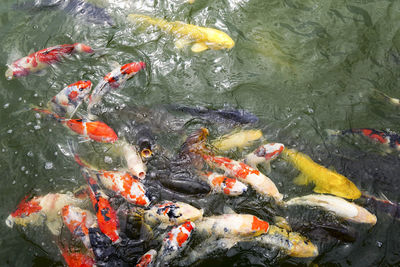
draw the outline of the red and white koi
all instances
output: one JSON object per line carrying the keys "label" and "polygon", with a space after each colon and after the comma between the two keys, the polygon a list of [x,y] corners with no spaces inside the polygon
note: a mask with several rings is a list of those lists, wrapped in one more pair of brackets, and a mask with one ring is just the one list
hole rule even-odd
{"label": "red and white koi", "polygon": [[130,78],[136,74],[136,73],[145,68],[146,65],[145,62],[131,62],[133,63],[128,63],[124,65],[113,70],[105,76],[101,82],[96,86],[92,93],[88,106],[88,110],[89,118],[94,118],[95,116],[91,112],[94,105],[98,104],[101,100],[102,96],[112,90],[120,87]]}
{"label": "red and white koi", "polygon": [[244,163],[229,159],[225,157],[221,157],[203,154],[203,159],[210,165],[222,169],[229,175],[238,179],[243,182],[251,185],[257,192],[261,194],[269,197],[273,197],[277,202],[281,201],[283,197],[279,192],[276,186],[272,181],[272,180],[257,170],[252,168],[248,165]]}
{"label": "red and white koi", "polygon": [[276,158],[280,155],[284,148],[284,145],[280,143],[269,143],[260,146],[256,150],[249,154],[245,156],[243,162],[247,164],[253,168],[257,168],[257,164],[262,164],[268,169],[266,170],[270,170],[270,161],[274,160]]}
{"label": "red and white koi", "polygon": [[89,228],[93,227],[97,227],[97,223],[96,218],[90,211],[81,209],[77,207],[69,205],[65,205],[62,209],[61,215],[64,223],[73,235],[81,239],[86,248],[90,248]]}
{"label": "red and white koi", "polygon": [[6,71],[5,75],[8,80],[15,78],[29,75],[30,73],[34,73],[39,71],[45,68],[54,63],[58,62],[65,56],[76,52],[83,53],[93,53],[94,51],[91,47],[81,43],[77,43],[73,44],[69,44],[59,45],[40,50],[20,59],[13,62]]}
{"label": "red and white koi", "polygon": [[157,251],[153,249],[151,249],[140,258],[136,266],[137,267],[149,267],[153,266],[154,261],[157,254]]}
{"label": "red and white koi", "polygon": [[59,244],[59,248],[64,259],[67,264],[68,267],[95,267],[95,261],[91,256],[84,254],[80,252],[70,252],[68,248],[63,247]]}
{"label": "red and white koi", "polygon": [[119,232],[119,221],[117,215],[115,211],[111,206],[106,195],[102,192],[99,186],[95,180],[89,175],[87,171],[83,170],[82,172],[84,176],[88,183],[89,187],[90,198],[94,209],[96,214],[97,219],[100,230],[115,243],[120,241]]}
{"label": "red and white koi", "polygon": [[6,220],[6,225],[11,228],[15,223],[24,226],[28,224],[39,225],[44,222],[53,235],[59,235],[62,224],[60,213],[64,206],[69,205],[80,206],[84,204],[84,200],[74,197],[72,193],[69,192],[65,194],[48,194],[44,196],[40,196],[29,199],[28,195],[18,204],[17,208]]}
{"label": "red and white koi", "polygon": [[159,252],[160,262],[167,262],[174,258],[181,251],[186,247],[195,228],[196,227],[194,223],[190,221],[186,222],[173,228],[168,232],[163,240],[162,246]]}
{"label": "red and white koi", "polygon": [[269,227],[269,223],[255,216],[248,214],[225,214],[217,216],[205,217],[200,221],[196,222],[196,228],[198,232],[204,235],[216,237],[221,237],[225,238],[243,236],[257,236],[263,234],[268,233]]}
{"label": "red and white koi", "polygon": [[50,109],[60,116],[72,116],[82,102],[87,99],[90,93],[92,86],[92,82],[88,80],[84,81],[82,80],[69,85],[68,85],[49,101],[48,105]]}
{"label": "red and white koi", "polygon": [[286,202],[286,206],[301,205],[316,207],[319,207],[325,210],[332,212],[338,216],[350,221],[360,223],[365,223],[375,225],[377,220],[376,216],[372,214],[364,208],[341,198],[329,195],[322,195],[313,194],[294,198]]}
{"label": "red and white koi", "polygon": [[60,122],[74,132],[86,138],[93,140],[97,142],[108,143],[113,143],[118,140],[118,136],[113,129],[103,122],[99,121],[92,121],[85,119],[68,119],[61,117],[54,113],[48,110],[44,109],[34,108],[33,110],[47,114],[51,115],[54,118]]}
{"label": "red and white koi", "polygon": [[170,225],[174,225],[181,224],[186,221],[195,221],[201,219],[203,215],[203,210],[200,210],[188,204],[181,202],[177,202],[165,201],[161,203],[152,207],[150,210],[146,210],[144,214],[144,222],[152,225],[160,223],[166,226]]}
{"label": "red and white koi", "polygon": [[214,192],[221,193],[226,194],[224,195],[236,196],[240,195],[247,191],[247,186],[241,182],[236,179],[227,177],[227,176],[214,172],[207,172],[209,173],[204,173],[200,174],[200,176],[203,180],[207,181],[210,186],[213,190]]}

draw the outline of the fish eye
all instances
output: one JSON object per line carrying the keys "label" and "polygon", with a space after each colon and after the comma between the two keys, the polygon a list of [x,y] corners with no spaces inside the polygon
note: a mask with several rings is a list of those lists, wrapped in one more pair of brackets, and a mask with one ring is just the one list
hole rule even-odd
{"label": "fish eye", "polygon": [[148,158],[152,156],[152,151],[150,149],[146,148],[141,151],[141,156],[144,158]]}
{"label": "fish eye", "polygon": [[83,88],[79,88],[79,91],[83,91]]}

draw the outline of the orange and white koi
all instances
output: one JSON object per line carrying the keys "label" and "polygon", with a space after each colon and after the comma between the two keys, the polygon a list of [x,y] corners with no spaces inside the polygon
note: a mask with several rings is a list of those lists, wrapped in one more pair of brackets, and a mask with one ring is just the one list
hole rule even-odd
{"label": "orange and white koi", "polygon": [[111,206],[106,195],[102,192],[99,186],[95,180],[89,175],[87,171],[83,170],[82,173],[88,183],[89,187],[90,198],[92,202],[96,215],[99,227],[101,231],[115,243],[116,242],[120,241],[119,232],[119,221],[117,215],[115,211]]}
{"label": "orange and white koi", "polygon": [[81,239],[86,248],[90,248],[89,228],[93,227],[97,227],[97,223],[96,218],[90,211],[81,209],[77,207],[69,205],[67,205],[62,208],[61,214],[64,223],[73,235]]}
{"label": "orange and white koi", "polygon": [[331,212],[338,216],[350,221],[358,223],[365,223],[375,225],[377,220],[376,216],[372,214],[364,208],[360,206],[350,202],[338,197],[327,195],[322,195],[312,194],[308,195],[294,198],[286,202],[286,206],[302,205],[314,207],[319,207],[323,209]]}
{"label": "orange and white koi", "polygon": [[147,252],[141,257],[136,265],[136,267],[149,267],[153,266],[154,261],[157,254],[157,251],[153,249],[152,249]]}
{"label": "orange and white koi", "polygon": [[80,206],[84,204],[84,200],[74,197],[72,193],[69,192],[65,194],[48,194],[44,196],[40,196],[29,199],[28,195],[18,204],[17,208],[6,220],[6,225],[11,228],[15,223],[24,226],[28,224],[39,225],[44,222],[53,235],[59,235],[62,224],[60,213],[64,206],[69,205]]}
{"label": "orange and white koi", "polygon": [[162,246],[159,252],[160,259],[159,263],[163,263],[167,262],[173,258],[181,251],[186,247],[195,228],[196,227],[194,223],[190,221],[186,222],[173,228],[168,232],[163,240]]}
{"label": "orange and white koi", "polygon": [[96,86],[92,93],[88,106],[88,110],[89,118],[93,119],[95,116],[91,112],[93,106],[99,103],[103,95],[114,89],[121,87],[126,81],[134,75],[141,70],[145,68],[146,65],[145,62],[131,62],[133,63],[128,63],[124,65],[113,70],[105,76],[101,82]]}
{"label": "orange and white koi", "polygon": [[67,264],[68,267],[96,267],[94,259],[90,256],[82,253],[80,252],[70,252],[68,248],[63,247],[59,244],[59,248],[64,259]]}
{"label": "orange and white koi", "polygon": [[15,78],[29,75],[30,73],[34,73],[39,71],[45,68],[54,63],[58,62],[65,56],[71,54],[75,52],[86,53],[93,53],[94,51],[91,47],[81,43],[77,43],[73,44],[67,44],[50,47],[33,53],[27,56],[17,60],[12,63],[6,71],[5,75],[8,80]]}
{"label": "orange and white koi", "polygon": [[256,150],[249,154],[245,156],[243,162],[256,169],[258,164],[263,164],[269,171],[270,169],[270,161],[274,160],[276,158],[280,155],[284,148],[284,145],[280,143],[270,143],[259,146]]}
{"label": "orange and white koi", "polygon": [[113,129],[103,122],[99,121],[92,121],[85,119],[68,119],[61,117],[54,113],[48,110],[44,109],[34,108],[33,110],[47,114],[48,114],[54,118],[74,132],[86,138],[93,140],[97,142],[108,143],[113,143],[118,140],[118,136]]}
{"label": "orange and white koi", "polygon": [[242,194],[247,191],[247,186],[241,182],[236,179],[227,177],[227,176],[214,172],[207,172],[209,173],[204,173],[200,174],[200,176],[203,180],[207,181],[210,186],[213,190],[215,192],[222,193],[226,195],[235,196],[241,195]]}
{"label": "orange and white koi", "polygon": [[144,222],[153,225],[157,223],[160,223],[166,226],[171,225],[176,225],[181,224],[186,221],[195,221],[201,219],[203,215],[203,210],[200,210],[188,204],[181,202],[165,201],[161,203],[154,206],[149,210],[146,210],[144,214]]}
{"label": "orange and white koi", "polygon": [[283,197],[279,192],[276,186],[272,181],[272,180],[257,170],[252,168],[248,165],[244,163],[229,159],[225,157],[221,157],[203,154],[203,158],[209,165],[217,167],[222,169],[229,175],[238,179],[243,182],[251,185],[257,192],[261,194],[269,197],[273,197],[277,202],[281,201]]}
{"label": "orange and white koi", "polygon": [[225,214],[217,216],[205,217],[200,221],[196,222],[197,227],[196,228],[198,232],[206,236],[221,237],[225,238],[229,237],[246,236],[256,236],[267,233],[269,228],[269,223],[255,216],[248,214]]}
{"label": "orange and white koi", "polygon": [[91,90],[92,86],[91,81],[87,80],[82,80],[69,85],[68,85],[49,101],[48,105],[50,110],[51,110],[60,116],[72,116],[82,102],[87,99]]}

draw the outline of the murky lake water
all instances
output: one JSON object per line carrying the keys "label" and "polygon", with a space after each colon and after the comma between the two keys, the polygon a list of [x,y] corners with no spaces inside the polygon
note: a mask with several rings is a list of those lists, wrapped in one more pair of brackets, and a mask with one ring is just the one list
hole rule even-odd
{"label": "murky lake water", "polygon": [[[397,170],[400,162],[397,153],[386,154],[367,142],[327,137],[325,129],[372,128],[399,131],[400,112],[398,108],[382,100],[373,89],[377,89],[393,97],[400,97],[398,84],[400,75],[400,2],[379,0],[328,1],[304,0],[223,0],[219,1],[197,0],[192,5],[180,0],[139,1],[113,0],[92,1],[111,16],[115,26],[95,24],[106,19],[99,11],[88,21],[83,14],[57,7],[34,8],[28,4],[15,8],[24,1],[4,0],[0,4],[0,73],[4,73],[9,63],[30,53],[54,45],[81,42],[98,49],[93,56],[80,55],[67,58],[63,63],[48,68],[45,75],[35,75],[8,81],[0,74],[0,167],[2,175],[0,190],[0,221],[4,221],[20,200],[30,191],[38,195],[65,190],[73,190],[84,184],[77,164],[62,152],[67,148],[67,139],[79,140],[59,124],[30,110],[30,106],[44,104],[65,86],[81,79],[90,79],[95,85],[113,68],[115,62],[146,61],[148,68],[129,81],[123,89],[106,96],[103,101],[106,113],[101,117],[122,136],[129,136],[136,126],[131,121],[137,119],[134,114],[141,111],[152,118],[165,113],[165,106],[171,104],[197,105],[213,108],[233,107],[248,110],[259,117],[259,122],[250,128],[261,128],[267,140],[281,142],[311,156],[315,161],[348,177],[363,191],[378,196],[382,193],[397,204],[400,176]],[[371,229],[354,225],[357,236],[352,242],[336,238],[317,228],[298,227],[300,231],[319,246],[320,254],[316,259],[300,260],[284,256],[273,250],[245,244],[207,256],[207,260],[200,262],[203,266],[294,265],[307,264],[351,266],[400,265],[400,222],[367,204],[366,209],[377,215],[378,223]],[[7,228],[5,223],[0,223],[0,266],[60,266],[62,261],[50,233],[43,227]],[[232,50],[210,50],[195,54],[188,48],[176,50],[172,36],[155,28],[142,29],[126,21],[128,13],[138,13],[220,29],[230,35],[236,44]],[[269,221],[276,215],[286,215],[271,204],[259,201],[254,192],[238,198],[218,196],[186,197],[159,192],[156,186],[152,192],[157,199],[172,198],[181,199],[205,209],[205,214],[222,213],[223,202],[237,211],[251,213]],[[232,130],[232,125],[189,120],[187,116],[177,114],[145,121],[154,127],[158,143],[172,154],[176,153],[187,134],[201,126],[209,127],[212,138]],[[298,172],[282,161],[277,161],[270,175],[286,198],[312,193],[312,187],[298,187],[291,182]],[[295,210],[287,215],[301,222],[333,219],[314,211]],[[80,149],[95,157],[104,158],[98,145],[85,142]],[[234,152],[230,155],[238,158],[255,147]]]}

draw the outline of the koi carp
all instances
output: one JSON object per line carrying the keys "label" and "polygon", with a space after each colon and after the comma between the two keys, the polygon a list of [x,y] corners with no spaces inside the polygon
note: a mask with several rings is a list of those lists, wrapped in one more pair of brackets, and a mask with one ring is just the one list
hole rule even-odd
{"label": "koi carp", "polygon": [[75,52],[86,53],[93,53],[94,51],[91,47],[81,43],[76,43],[74,44],[67,44],[50,47],[33,53],[27,56],[17,60],[12,63],[7,70],[5,74],[6,78],[9,80],[20,77],[30,75],[28,74],[38,72],[41,70],[49,66],[50,65],[60,61],[64,56],[71,54]]}
{"label": "koi carp", "polygon": [[28,224],[39,225],[44,222],[53,235],[59,235],[62,225],[62,220],[60,216],[61,211],[64,206],[69,205],[80,206],[84,204],[84,200],[74,197],[72,193],[69,192],[65,194],[55,193],[57,194],[48,194],[44,196],[39,196],[29,199],[28,195],[18,204],[17,208],[6,220],[6,225],[11,228],[13,227],[14,223],[24,226]]}
{"label": "koi carp", "polygon": [[92,86],[92,82],[88,80],[86,81],[79,81],[74,83],[67,86],[49,101],[48,105],[49,109],[56,113],[57,115],[62,116],[72,116],[83,101],[87,99],[91,90]]}
{"label": "koi carp", "polygon": [[135,146],[130,144],[125,141],[120,141],[115,144],[115,145],[122,154],[126,162],[128,169],[130,172],[132,174],[136,177],[142,180],[146,177],[147,168],[137,150]]}
{"label": "koi carp", "polygon": [[90,100],[88,106],[88,115],[90,119],[95,119],[96,117],[92,112],[92,108],[101,101],[101,99],[105,94],[109,92],[113,89],[116,89],[122,86],[125,82],[136,74],[136,73],[145,68],[146,65],[145,62],[132,62],[116,68],[106,75],[103,79],[94,89],[91,95]]}
{"label": "koi carp", "polygon": [[261,164],[265,166],[269,172],[270,170],[270,161],[271,161],[278,157],[282,152],[284,148],[284,145],[279,143],[271,143],[263,145],[262,145],[256,149],[256,150],[249,154],[245,156],[243,162],[247,164],[253,168],[257,168],[257,164]]}
{"label": "koi carp", "polygon": [[111,241],[115,243],[120,241],[119,232],[118,227],[119,229],[119,221],[117,215],[115,211],[111,206],[106,195],[102,192],[99,186],[95,180],[89,175],[87,171],[83,170],[82,173],[87,182],[89,186],[89,194],[93,207],[95,211],[99,227],[101,231],[108,237],[109,237]]}
{"label": "koi carp", "polygon": [[241,148],[251,145],[253,142],[261,138],[263,133],[259,130],[243,130],[238,132],[225,135],[216,140],[211,143],[213,147],[217,149],[222,151],[226,151],[236,147]]}
{"label": "koi carp", "polygon": [[232,238],[240,236],[244,237],[247,236],[256,236],[268,233],[269,227],[269,223],[255,216],[248,214],[225,214],[217,216],[205,217],[200,221],[196,222],[196,228],[198,232],[204,235],[208,236],[229,238],[230,237]]}
{"label": "koi carp", "polygon": [[62,208],[61,214],[64,223],[73,235],[81,239],[86,248],[90,248],[89,228],[93,227],[97,227],[97,223],[96,218],[90,211],[81,209],[77,207],[69,205],[67,205]]}
{"label": "koi carp", "polygon": [[313,191],[317,193],[326,193],[349,199],[356,199],[360,197],[361,193],[354,183],[344,176],[334,171],[332,171],[316,163],[308,156],[295,150],[285,148],[282,152],[283,158],[293,164],[302,174],[296,178],[294,182],[300,185],[305,185],[311,182],[315,184]]}
{"label": "koi carp", "polygon": [[94,177],[96,177],[96,180],[101,182],[102,185],[108,189],[113,191],[123,197],[127,201],[132,204],[143,206],[147,206],[151,203],[147,195],[146,196],[146,191],[142,183],[141,183],[127,172],[123,171],[113,171],[99,170],[95,168],[95,167],[84,161],[76,154],[74,152],[74,157],[75,161]]}
{"label": "koi carp", "polygon": [[141,257],[136,265],[136,267],[149,267],[153,266],[153,264],[155,260],[157,253],[157,251],[153,249],[152,249],[147,252]]}
{"label": "koi carp", "polygon": [[159,263],[164,263],[169,261],[175,257],[180,252],[186,247],[190,240],[190,238],[196,226],[193,222],[188,221],[180,225],[173,227],[166,235],[163,241],[161,248],[159,252]]}
{"label": "koi carp", "polygon": [[135,14],[128,15],[128,20],[134,23],[144,23],[156,26],[162,30],[170,33],[176,36],[177,38],[175,45],[178,49],[190,44],[194,43],[191,49],[194,52],[201,52],[210,49],[218,50],[221,49],[231,49],[235,43],[230,36],[223,32],[212,28],[208,28],[184,23],[179,21],[173,22],[169,22],[165,20],[156,18],[152,18],[148,16]]}
{"label": "koi carp", "polygon": [[218,168],[222,169],[229,175],[238,179],[244,183],[250,184],[257,192],[263,195],[274,198],[278,202],[282,201],[283,196],[279,192],[276,186],[271,179],[266,176],[259,171],[250,167],[247,164],[230,159],[225,157],[221,157],[203,154],[203,159],[211,166],[215,166]]}
{"label": "koi carp", "polygon": [[68,248],[63,247],[59,244],[59,248],[64,259],[67,264],[68,267],[96,267],[95,262],[93,258],[88,255],[84,254],[80,252],[70,252]]}
{"label": "koi carp", "polygon": [[368,224],[375,225],[377,220],[376,216],[372,214],[364,208],[338,197],[326,195],[319,195],[313,194],[294,198],[286,202],[286,206],[302,205],[315,207],[319,207],[323,209],[331,212],[335,214],[340,217],[353,222],[360,223],[364,223]]}
{"label": "koi carp", "polygon": [[360,128],[356,129],[351,129],[339,131],[329,130],[327,130],[328,134],[333,135],[337,135],[341,134],[343,135],[354,134],[361,135],[377,143],[383,144],[391,149],[398,151],[400,151],[400,137],[397,133],[385,131],[382,131],[369,128]]}
{"label": "koi carp", "polygon": [[118,137],[114,130],[107,125],[103,122],[99,121],[92,121],[85,119],[69,119],[61,117],[47,109],[34,108],[33,110],[50,115],[52,117],[61,123],[74,132],[83,137],[93,140],[97,142],[108,143],[113,143],[117,141]]}
{"label": "koi carp", "polygon": [[196,221],[202,218],[203,214],[203,210],[200,210],[188,204],[181,202],[163,201],[163,202],[152,207],[151,209],[144,212],[144,222],[148,224],[153,225],[159,223],[165,226],[172,225],[178,225],[183,223],[187,221]]}
{"label": "koi carp", "polygon": [[235,196],[241,195],[242,194],[247,191],[247,186],[241,182],[236,179],[227,177],[227,176],[218,173],[212,172],[207,172],[209,173],[204,173],[200,174],[201,179],[207,181],[210,186],[213,190],[215,192],[222,193],[226,195]]}

